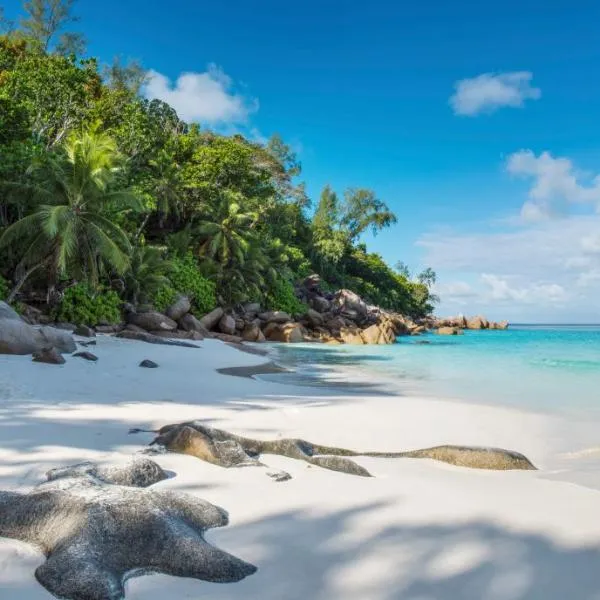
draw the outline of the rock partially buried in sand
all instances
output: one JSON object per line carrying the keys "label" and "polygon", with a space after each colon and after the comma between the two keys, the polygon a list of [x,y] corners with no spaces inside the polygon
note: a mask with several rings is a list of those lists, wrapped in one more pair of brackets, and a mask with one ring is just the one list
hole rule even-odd
{"label": "rock partially buried in sand", "polygon": [[[191,455],[223,467],[239,466],[243,464],[256,464],[261,454],[274,454],[300,460],[331,470],[367,477],[371,476],[369,472],[347,457],[402,458],[428,458],[463,467],[499,470],[536,470],[535,466],[522,454],[504,449],[494,448],[444,445],[420,450],[397,452],[361,452],[338,447],[324,446],[300,439],[258,440],[241,436],[206,426],[197,421],[192,421],[179,424],[168,425],[153,433],[158,434],[151,444],[161,446],[170,451]],[[229,443],[228,448],[235,448],[235,459],[231,459],[231,455],[221,456],[219,444]],[[137,433],[145,430],[133,429],[129,433]]]}
{"label": "rock partially buried in sand", "polygon": [[153,344],[166,345],[193,348],[199,348],[199,346],[195,344],[186,341],[163,338],[146,332],[141,332],[125,329],[117,334],[116,337],[126,339],[140,341]]}
{"label": "rock partially buried in sand", "polygon": [[33,353],[32,358],[33,362],[43,363],[57,365],[61,365],[66,362],[63,356],[54,348],[48,348]]}
{"label": "rock partially buried in sand", "polygon": [[152,368],[150,369],[158,368],[159,365],[155,362],[151,360],[147,359],[144,359],[144,360],[140,362],[139,366],[143,368]]}
{"label": "rock partially buried in sand", "polygon": [[83,352],[78,352],[74,354],[73,353],[73,357],[78,357],[88,361],[94,362],[98,361],[98,357],[92,353],[87,351],[81,351]]}
{"label": "rock partially buried in sand", "polygon": [[267,472],[267,476],[274,480],[276,482],[284,482],[289,480],[293,478],[292,477],[288,472],[284,471],[276,471],[274,472]]}
{"label": "rock partially buried in sand", "polygon": [[462,467],[495,470],[536,470],[536,468],[524,455],[517,452],[497,448],[483,447],[474,447],[446,445],[401,453],[403,457],[412,458],[427,458]]}
{"label": "rock partially buried in sand", "polygon": [[47,560],[34,572],[38,582],[54,596],[68,600],[122,600],[125,596],[124,581],[134,573],[139,574],[154,572],[221,583],[236,582],[254,573],[256,567],[207,543],[203,536],[206,529],[228,525],[228,517],[224,510],[205,501],[186,494],[105,484],[91,478],[75,476],[62,478],[40,485],[27,494],[0,491],[0,536],[19,540],[43,549]]}
{"label": "rock partially buried in sand", "polygon": [[65,467],[52,469],[46,473],[47,480],[52,481],[64,478],[75,477],[94,478],[104,483],[123,486],[144,488],[169,478],[163,470],[156,462],[144,457],[136,457],[128,462],[102,464],[91,462],[86,462]]}

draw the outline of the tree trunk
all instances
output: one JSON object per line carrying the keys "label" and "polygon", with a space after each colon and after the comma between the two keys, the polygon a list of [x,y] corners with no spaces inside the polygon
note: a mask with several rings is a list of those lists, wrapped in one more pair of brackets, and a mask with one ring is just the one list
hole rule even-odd
{"label": "tree trunk", "polygon": [[46,263],[42,262],[32,267],[25,272],[19,279],[15,285],[10,292],[7,298],[7,302],[10,304],[14,299],[24,284],[31,275]]}

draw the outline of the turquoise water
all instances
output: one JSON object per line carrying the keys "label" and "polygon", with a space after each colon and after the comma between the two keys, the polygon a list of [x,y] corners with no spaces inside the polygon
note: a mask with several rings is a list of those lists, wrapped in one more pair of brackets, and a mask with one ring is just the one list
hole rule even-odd
{"label": "turquoise water", "polygon": [[389,346],[335,346],[295,345],[277,346],[278,360],[295,367],[300,373],[324,376],[323,366],[334,368],[354,379],[359,376],[366,380],[378,379],[392,386],[401,393],[426,395],[498,405],[514,406],[541,411],[588,414],[592,411],[600,413],[600,326],[514,326],[506,331],[468,331],[462,336],[443,337],[430,334],[419,337],[400,337],[397,344]]}

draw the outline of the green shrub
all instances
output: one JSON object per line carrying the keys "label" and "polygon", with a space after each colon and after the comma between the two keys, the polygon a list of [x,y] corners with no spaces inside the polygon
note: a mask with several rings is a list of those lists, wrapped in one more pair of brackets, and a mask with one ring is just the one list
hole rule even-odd
{"label": "green shrub", "polygon": [[9,287],[8,284],[4,278],[0,275],[0,300],[5,300],[8,295],[9,291]]}
{"label": "green shrub", "polygon": [[204,314],[214,309],[217,303],[215,284],[200,273],[193,255],[189,254],[182,259],[172,259],[172,268],[169,274],[170,286],[162,286],[155,294],[152,302],[157,310],[164,311],[176,298],[178,294],[183,294],[189,297],[192,304],[192,310],[199,314]]}
{"label": "green shrub", "polygon": [[307,311],[307,306],[296,297],[292,283],[284,279],[279,279],[267,295],[266,300],[266,305],[269,310],[277,310],[286,312],[291,315],[301,314]]}
{"label": "green shrub", "polygon": [[72,323],[78,325],[82,324],[94,326],[102,322],[113,324],[119,323],[121,319],[120,306],[122,302],[117,293],[113,291],[94,292],[86,284],[77,284],[65,290],[62,301],[56,315],[56,320]]}

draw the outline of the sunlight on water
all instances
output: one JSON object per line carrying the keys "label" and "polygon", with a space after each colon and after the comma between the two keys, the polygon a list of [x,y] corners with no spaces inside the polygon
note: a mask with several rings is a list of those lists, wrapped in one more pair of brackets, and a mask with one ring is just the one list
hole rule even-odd
{"label": "sunlight on water", "polygon": [[402,337],[395,346],[348,346],[282,345],[277,347],[277,356],[282,362],[295,365],[300,372],[314,375],[316,365],[328,365],[355,378],[360,375],[366,380],[375,378],[388,381],[401,392],[413,393],[538,410],[574,413],[600,412],[600,326],[518,326],[505,331],[468,331],[462,336],[443,337],[431,334],[420,337]]}

